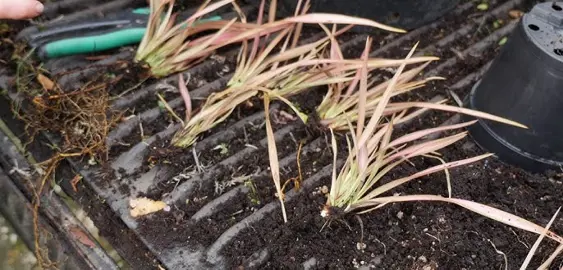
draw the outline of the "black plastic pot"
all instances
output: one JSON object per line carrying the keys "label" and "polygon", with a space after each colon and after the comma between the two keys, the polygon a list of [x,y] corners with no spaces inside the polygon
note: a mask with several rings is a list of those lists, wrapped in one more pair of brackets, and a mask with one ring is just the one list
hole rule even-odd
{"label": "black plastic pot", "polygon": [[502,50],[480,82],[474,87],[467,101],[470,108],[498,115],[521,123],[529,127],[527,130],[493,122],[481,120],[468,131],[480,146],[491,152],[496,153],[500,159],[528,170],[537,172],[549,169],[559,169],[563,167],[563,110],[563,34],[563,2],[537,4],[530,13],[524,15]]}
{"label": "black plastic pot", "polygon": [[[318,12],[335,13],[372,19],[379,22],[408,30],[416,28],[439,18],[455,7],[459,2],[459,0],[311,0],[311,7],[310,12]],[[283,16],[292,15],[298,2],[297,0],[278,0],[278,15]],[[357,27],[353,30],[360,31],[368,30],[363,27]],[[261,0],[249,0],[258,4]]]}

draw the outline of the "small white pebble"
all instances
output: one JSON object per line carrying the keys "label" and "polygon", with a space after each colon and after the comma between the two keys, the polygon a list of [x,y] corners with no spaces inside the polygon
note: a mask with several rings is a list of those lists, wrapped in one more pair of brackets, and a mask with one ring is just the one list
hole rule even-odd
{"label": "small white pebble", "polygon": [[355,268],[359,268],[359,266],[360,266],[355,258],[354,258],[352,262],[352,263],[354,267]]}
{"label": "small white pebble", "polygon": [[325,185],[321,187],[321,191],[323,194],[327,194],[329,192],[329,188]]}
{"label": "small white pebble", "polygon": [[361,242],[357,242],[356,246],[358,250],[362,251],[363,250],[368,246],[366,244]]}
{"label": "small white pebble", "polygon": [[423,232],[427,232],[428,230],[428,228],[424,228],[423,231]]}
{"label": "small white pebble", "polygon": [[426,263],[428,261],[426,257],[425,256],[421,256],[417,259],[420,261],[424,263]]}
{"label": "small white pebble", "polygon": [[56,194],[60,194],[62,191],[61,187],[58,185],[54,185],[54,188],[53,189]]}
{"label": "small white pebble", "polygon": [[10,240],[11,244],[15,244],[17,242],[18,238],[17,234],[11,234],[10,236]]}
{"label": "small white pebble", "polygon": [[400,210],[397,214],[397,217],[398,219],[402,219],[404,217],[404,213],[401,211]]}
{"label": "small white pebble", "polygon": [[97,165],[97,162],[93,157],[88,160],[88,164],[92,166]]}

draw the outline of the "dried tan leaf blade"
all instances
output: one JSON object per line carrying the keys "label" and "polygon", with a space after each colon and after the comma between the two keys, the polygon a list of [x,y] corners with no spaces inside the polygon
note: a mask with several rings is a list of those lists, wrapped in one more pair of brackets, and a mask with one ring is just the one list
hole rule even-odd
{"label": "dried tan leaf blade", "polygon": [[38,82],[42,85],[43,89],[47,91],[53,90],[55,86],[55,83],[50,79],[44,75],[42,74],[38,74],[37,77]]}
{"label": "dried tan leaf blade", "polygon": [[130,209],[130,215],[133,217],[138,217],[150,214],[156,212],[160,211],[168,207],[168,205],[161,201],[155,201],[145,197],[140,197],[142,198],[131,199],[129,203]]}

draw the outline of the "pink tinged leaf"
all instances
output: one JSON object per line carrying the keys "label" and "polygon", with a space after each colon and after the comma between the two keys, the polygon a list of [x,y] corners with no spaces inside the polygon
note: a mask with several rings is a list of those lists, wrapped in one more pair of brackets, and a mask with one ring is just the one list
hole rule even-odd
{"label": "pink tinged leaf", "polygon": [[[293,48],[290,49],[282,53],[274,55],[269,58],[268,59],[268,63],[284,61],[300,56],[307,54],[309,52],[316,50],[316,48],[324,46],[322,40],[317,42],[306,44]],[[271,51],[273,48],[269,50]],[[285,32],[280,32],[283,33]]]}
{"label": "pink tinged leaf", "polygon": [[357,72],[354,78],[349,85],[347,89],[345,95],[344,93],[344,97],[350,97],[354,89],[356,89],[357,86],[360,78],[360,74],[358,73]]}
{"label": "pink tinged leaf", "polygon": [[[233,33],[228,32],[224,33],[213,40],[210,45],[221,47],[221,45],[226,45],[230,44],[233,39],[238,36],[238,33]],[[194,40],[193,44],[196,45],[200,43],[201,42],[195,42]],[[207,39],[209,37],[206,37],[206,41]]]}
{"label": "pink tinged leaf", "polygon": [[[376,143],[380,141],[379,150],[372,153],[375,156],[370,158],[370,160],[376,159],[372,163],[372,169],[371,173],[369,177],[370,181],[365,185],[360,194],[363,196],[366,192],[372,188],[379,179],[399,163],[393,164],[382,168],[384,165],[383,160],[386,154],[384,149],[386,149],[388,144],[390,141],[393,132],[393,123],[396,119],[394,117],[390,122],[382,127],[381,130],[385,130],[385,132],[382,139],[373,143]],[[376,149],[374,147],[369,149]]]}
{"label": "pink tinged leaf", "polygon": [[197,20],[197,18],[198,18],[216,10],[228,4],[233,2],[235,0],[221,0],[223,1],[219,1],[200,10],[195,13],[186,20],[186,22],[193,22]]}
{"label": "pink tinged leaf", "polygon": [[187,61],[210,54],[213,51],[220,47],[224,46],[225,44],[209,47],[215,40],[225,33],[230,26],[234,23],[236,19],[232,19],[230,23],[226,25],[216,33],[210,38],[203,43],[193,47],[186,51],[178,55],[177,59],[174,60],[174,63],[178,63]]}
{"label": "pink tinged leaf", "polygon": [[[309,52],[315,51],[315,48],[319,49],[325,46],[327,41],[330,37],[330,34],[329,37],[324,38],[315,42],[314,42],[291,48],[283,53],[275,55],[268,59],[268,62],[275,62],[287,60],[295,57],[304,55]],[[347,26],[333,34],[333,36],[338,36],[350,29],[352,27]],[[314,62],[310,62],[310,66],[316,65],[319,63]],[[302,63],[307,60],[302,60],[294,64]],[[358,68],[362,68],[359,65]]]}
{"label": "pink tinged leaf", "polygon": [[511,120],[483,112],[478,111],[450,105],[430,103],[426,102],[400,102],[396,103],[389,104],[389,107],[394,108],[409,108],[416,107],[453,112],[472,116],[502,123],[518,127],[527,129],[527,126]]}
{"label": "pink tinged leaf", "polygon": [[[217,30],[223,28],[226,24],[230,23],[230,20],[219,20],[217,21],[209,21],[195,25],[190,28],[186,28],[183,32],[187,36],[198,34],[204,32],[211,30]],[[255,30],[261,26],[251,23],[247,23],[235,22],[231,27],[229,32],[237,33],[241,33],[245,31]]]}
{"label": "pink tinged leaf", "polygon": [[410,81],[429,65],[432,61],[427,61],[429,62],[424,63],[418,67],[412,69],[408,71],[403,73],[403,77],[402,75],[398,83],[404,83]]}
{"label": "pink tinged leaf", "polygon": [[[406,66],[404,61],[397,70],[390,82],[373,114],[366,128],[365,132],[358,140],[359,145],[364,144],[373,133],[376,126],[380,120],[380,118],[390,99],[393,91],[396,85],[398,79]],[[411,58],[418,45],[418,42],[413,47],[409,53],[406,58],[407,60]]]}
{"label": "pink tinged leaf", "polygon": [[268,22],[271,23],[275,21],[277,6],[277,0],[271,0],[270,5]]}
{"label": "pink tinged leaf", "polygon": [[[300,15],[299,14],[302,7],[302,0],[299,0],[296,6],[296,8],[294,12],[294,16]],[[309,1],[307,1],[306,5],[309,4]]]}
{"label": "pink tinged leaf", "polygon": [[[429,110],[428,109],[423,109],[425,108],[416,110],[415,111],[410,113],[396,122],[396,125],[411,121],[412,119],[416,118],[424,113]],[[386,113],[385,114],[386,116]]]}
{"label": "pink tinged leaf", "polygon": [[[350,96],[360,80],[360,77],[363,76],[359,73],[356,73],[356,76],[355,76],[353,81],[349,84],[348,88],[345,94],[345,96]],[[366,48],[362,54],[361,59],[363,60],[367,60],[369,56],[370,48],[367,47],[367,43],[366,45]],[[371,42],[370,40],[370,44],[371,46]],[[365,76],[367,77],[367,73]],[[367,97],[364,98],[367,99]],[[367,96],[367,91],[366,94]]]}
{"label": "pink tinged leaf", "polygon": [[[291,48],[293,48],[297,46],[302,31],[303,25],[302,23],[298,23],[295,30],[293,34]],[[305,4],[302,7],[302,0],[299,0],[298,3],[297,7],[295,11],[294,16],[296,16],[300,14],[306,14],[308,11],[310,7],[310,0],[306,0]],[[288,36],[288,40],[289,42],[289,38]]]}
{"label": "pink tinged leaf", "polygon": [[[301,66],[321,65],[326,64],[339,64],[338,68],[333,69],[334,72],[339,72],[351,70],[355,70],[359,68],[363,65],[363,60],[351,60],[347,59],[341,60],[330,59],[318,59],[306,60],[300,61]],[[384,59],[369,59],[368,63],[368,67],[371,71],[376,68],[387,67],[391,67],[399,65],[405,65],[414,64],[422,62],[438,60],[440,58],[430,57],[417,57],[411,58],[398,60]]]}
{"label": "pink tinged leaf", "polygon": [[330,59],[339,60],[343,60],[344,58],[341,51],[339,44],[335,37],[336,36],[336,32],[337,26],[333,24],[333,28],[332,31],[327,28],[324,24],[319,24],[319,25],[325,32],[330,41]]}
{"label": "pink tinged leaf", "polygon": [[[364,60],[364,64],[359,71],[360,83],[359,95],[358,108],[358,117],[357,121],[356,134],[355,136],[358,140],[361,136],[362,132],[364,128],[366,109],[367,95],[367,78],[368,74],[367,67],[367,56],[370,50],[372,41],[369,36],[366,40],[365,48],[362,56],[362,60]],[[366,152],[366,162],[365,166],[367,166],[367,149]],[[356,146],[360,148],[366,148],[362,145]],[[363,165],[361,168],[365,168]]]}
{"label": "pink tinged leaf", "polygon": [[342,60],[343,58],[343,56],[339,45],[337,41],[333,38],[331,38],[330,57],[332,59]]}
{"label": "pink tinged leaf", "polygon": [[233,1],[232,3],[233,7],[237,13],[239,17],[240,18],[242,23],[247,23],[247,19],[246,16],[240,7],[236,2],[237,1]]}
{"label": "pink tinged leaf", "polygon": [[176,15],[172,15],[173,8],[173,4],[170,4],[166,15],[164,16],[164,20],[162,21],[160,26],[156,33],[157,36],[160,36],[165,34],[165,32],[171,29],[175,22]]}
{"label": "pink tinged leaf", "polygon": [[179,91],[185,104],[186,110],[186,117],[185,121],[187,122],[190,120],[192,111],[192,107],[191,98],[184,79],[183,74],[179,74]]}
{"label": "pink tinged leaf", "polygon": [[370,138],[367,144],[368,149],[375,149],[381,140],[387,132],[390,132],[390,123],[385,123],[387,124],[382,124],[382,125],[378,131]]}
{"label": "pink tinged leaf", "polygon": [[344,57],[339,43],[336,39],[337,34],[338,36],[337,25],[333,25],[332,33],[333,37],[333,45],[334,43],[333,53],[335,57],[338,57],[338,59],[344,59]]}
{"label": "pink tinged leaf", "polygon": [[358,151],[358,161],[359,169],[361,172],[365,171],[368,165],[368,154],[367,150],[365,146],[361,147],[360,147]]}
{"label": "pink tinged leaf", "polygon": [[96,245],[86,232],[79,227],[75,226],[73,226],[69,228],[69,230],[71,234],[75,239],[76,240],[86,246],[91,248],[95,248],[97,246]]}
{"label": "pink tinged leaf", "polygon": [[313,13],[287,18],[284,20],[292,22],[309,23],[315,24],[324,23],[340,24],[351,25],[358,25],[369,26],[393,32],[403,33],[407,32],[405,30],[389,26],[367,19],[349,16],[339,14],[319,13]]}
{"label": "pink tinged leaf", "polygon": [[[541,234],[544,230],[544,228],[534,223],[520,217],[493,207],[467,200],[454,198],[446,198],[435,195],[407,195],[403,196],[382,197],[371,199],[369,203],[373,204],[379,204],[400,202],[421,201],[439,201],[452,203],[484,216],[510,226],[534,233]],[[550,238],[560,243],[563,243],[563,238],[555,233],[549,231],[545,234]]]}
{"label": "pink tinged leaf", "polygon": [[[261,52],[259,56],[254,62],[251,66],[251,69],[254,70],[258,69],[262,63],[264,63],[265,60],[269,55],[281,41],[290,31],[292,29],[284,29],[277,35],[275,39],[273,39],[267,47]],[[254,60],[254,56],[250,55],[253,57],[248,59],[250,63]],[[269,60],[265,63],[271,63],[274,62],[268,59]],[[283,53],[279,54],[277,55],[283,55]]]}
{"label": "pink tinged leaf", "polygon": [[378,187],[368,194],[366,197],[370,199],[374,198],[380,195],[408,182],[412,180],[438,172],[443,170],[461,166],[468,164],[473,163],[491,156],[494,154],[485,154],[478,156],[474,157],[456,161],[450,162],[432,167],[416,173],[410,176],[395,180],[383,185]]}
{"label": "pink tinged leaf", "polygon": [[[252,62],[257,53],[259,44],[260,36],[261,35],[256,35],[254,39],[252,47],[250,56],[248,59],[249,62]],[[257,24],[261,25],[262,24],[264,9],[265,4],[265,0],[262,0],[260,4],[258,16]]]}
{"label": "pink tinged leaf", "polygon": [[468,122],[452,125],[443,126],[414,132],[403,136],[391,142],[389,145],[390,148],[393,147],[417,140],[424,137],[434,133],[441,132],[449,130],[457,129],[469,126],[477,122],[478,121],[474,120]]}
{"label": "pink tinged leaf", "polygon": [[560,244],[557,248],[543,264],[539,267],[538,266],[538,270],[542,270],[549,269],[553,262],[563,251],[563,244]]}
{"label": "pink tinged leaf", "polygon": [[[284,34],[285,38],[285,39],[280,49],[278,54],[282,54],[286,52],[287,50],[287,48],[291,39],[291,34],[292,30],[294,33],[293,33],[295,36],[296,32],[294,28],[287,28],[291,31],[287,34]],[[280,63],[281,62],[275,62],[270,68],[271,71],[275,70],[279,67]],[[292,46],[293,49],[296,46]],[[282,35],[281,32],[280,35]],[[269,52],[268,53],[269,55]],[[280,75],[281,77],[281,74]]]}
{"label": "pink tinged leaf", "polygon": [[466,137],[467,133],[463,131],[463,133],[456,134],[448,137],[438,139],[425,142],[411,146],[405,149],[386,159],[385,163],[391,162],[393,160],[397,158],[401,158],[408,159],[416,156],[425,154],[433,152],[444,148]]}
{"label": "pink tinged leaf", "polygon": [[520,270],[525,270],[528,268],[528,264],[529,264],[541,242],[546,235],[549,231],[549,229],[559,213],[561,209],[561,207],[560,206],[552,218],[542,232],[530,250],[525,260],[520,268]]}

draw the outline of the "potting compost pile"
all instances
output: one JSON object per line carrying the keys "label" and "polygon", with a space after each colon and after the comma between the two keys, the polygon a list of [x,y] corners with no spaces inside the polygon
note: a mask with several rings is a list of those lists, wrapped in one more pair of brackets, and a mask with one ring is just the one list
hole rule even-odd
{"label": "potting compost pile", "polygon": [[[5,91],[1,101],[1,120],[7,124],[0,131],[0,178],[7,174],[29,200],[33,197],[24,176],[34,166],[17,150],[22,147],[12,139],[19,136],[22,144],[30,140],[24,124],[50,125],[39,132],[28,149],[35,160],[45,161],[64,146],[79,144],[70,137],[52,133],[61,123],[57,119],[70,113],[96,124],[64,132],[92,135],[90,129],[98,131],[89,140],[84,156],[55,156],[52,169],[57,176],[46,184],[54,190],[61,189],[84,209],[104,237],[133,269],[275,269],[518,269],[539,235],[510,227],[454,205],[436,202],[411,202],[390,204],[357,218],[351,215],[327,224],[320,212],[330,187],[333,162],[330,132],[312,124],[303,124],[283,102],[273,102],[270,111],[280,164],[281,180],[295,179],[284,188],[288,222],[284,223],[271,174],[262,101],[255,97],[237,107],[225,121],[200,135],[193,147],[177,148],[169,145],[173,135],[180,127],[173,113],[185,116],[185,106],[179,92],[177,75],[159,79],[149,78],[147,71],[133,60],[136,46],[126,47],[92,55],[70,56],[43,61],[43,65],[29,67],[25,62],[32,58],[12,42],[23,26],[13,24],[9,30],[2,27],[0,85]],[[490,0],[486,1],[462,1],[442,18],[402,34],[379,31],[374,33],[371,57],[403,59],[416,42],[420,42],[415,54],[440,57],[426,68],[423,75],[444,77],[404,96],[404,100],[447,100],[452,106],[461,103],[507,41],[523,13],[529,11],[536,1],[514,0]],[[493,206],[545,227],[562,203],[563,170],[533,174],[491,158],[450,170],[453,196]],[[239,46],[230,46],[184,72],[195,113],[208,95],[223,89],[235,70]],[[75,233],[72,217],[56,217],[53,200],[56,194],[48,190],[40,208],[42,228],[50,226],[68,245],[65,252],[79,255],[91,268],[110,269],[116,267],[86,232]],[[61,90],[60,114],[31,119],[25,117],[25,109],[14,108],[18,85],[24,80],[39,82],[45,92],[60,89],[82,89],[80,97],[67,95]],[[99,1],[66,0],[49,3],[43,21],[47,26],[60,20],[84,19],[144,4],[133,0]],[[435,194],[448,196],[444,173],[440,172],[419,179],[393,190],[396,194]],[[461,116],[449,112],[429,111],[402,125],[397,131],[402,134],[417,129],[461,122]],[[467,137],[440,152],[444,160],[452,161],[486,153]],[[339,37],[343,55],[358,58],[364,49],[367,34],[350,32]],[[327,90],[319,87],[290,98],[302,111],[312,115]],[[396,179],[437,164],[435,159],[421,158],[390,171],[389,178]],[[159,212],[133,217],[131,210],[145,198],[167,204]],[[552,254],[557,244],[546,237],[537,250],[530,266],[537,267]],[[316,28],[304,28],[302,40],[323,38],[327,34]],[[558,216],[550,230],[562,234],[563,224]],[[345,139],[340,145],[338,159],[345,161]],[[241,5],[246,14],[255,14],[257,6]],[[552,264],[552,269],[560,269],[563,265],[560,255]],[[184,9],[198,8],[194,1],[184,1]],[[374,76],[393,77],[393,69]],[[35,104],[52,104],[40,99],[32,99]],[[107,152],[95,150],[105,143],[108,147]],[[36,80],[38,72],[49,77]],[[105,141],[96,142],[106,134]]]}

